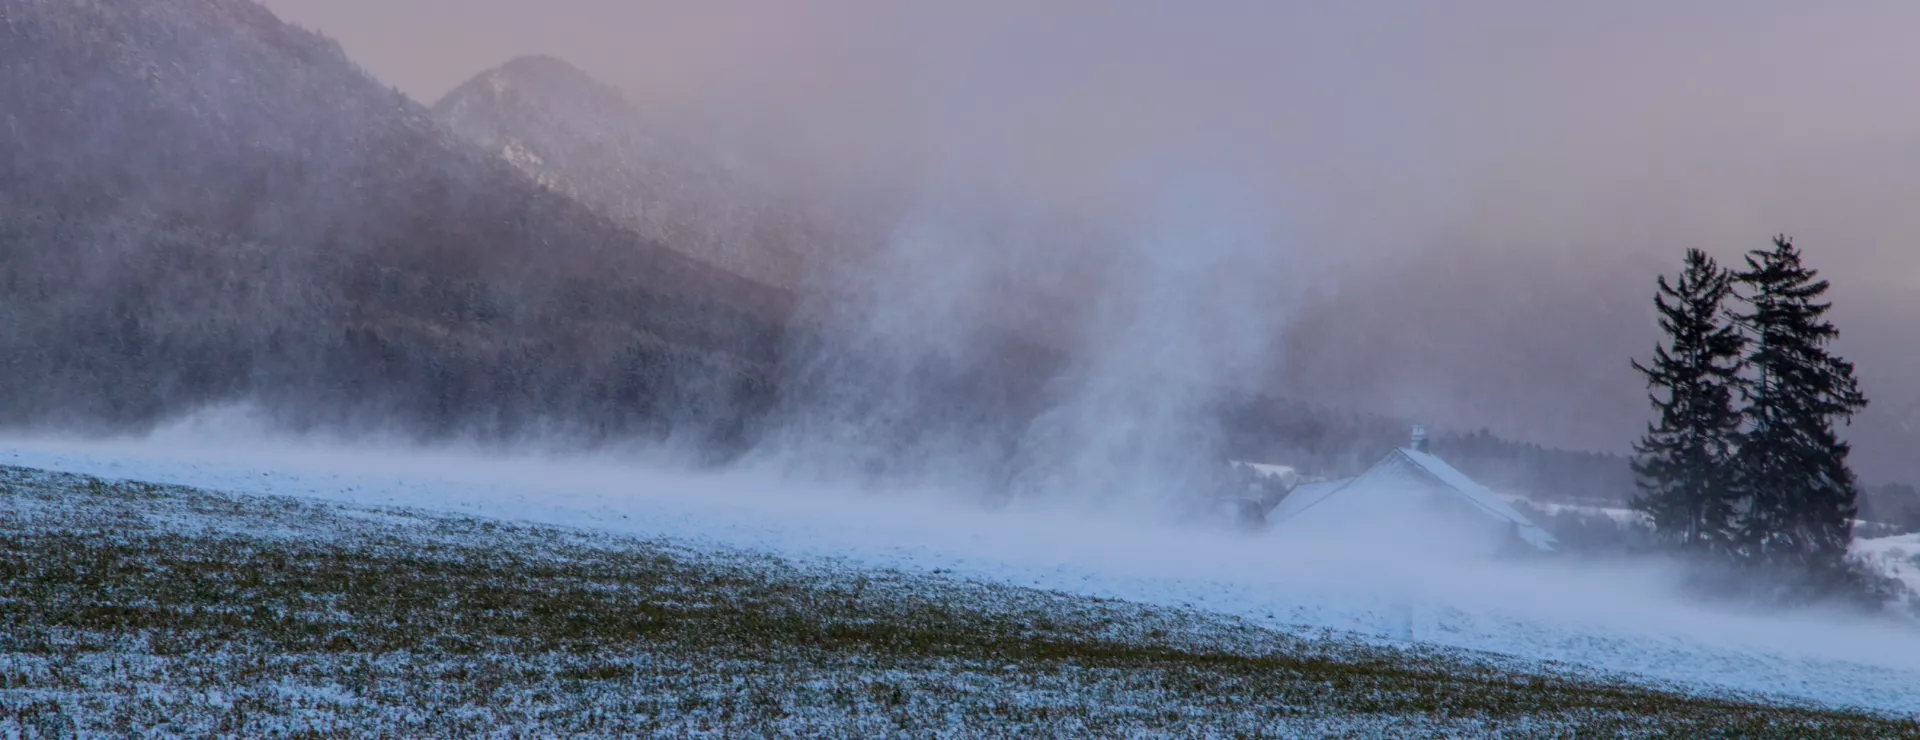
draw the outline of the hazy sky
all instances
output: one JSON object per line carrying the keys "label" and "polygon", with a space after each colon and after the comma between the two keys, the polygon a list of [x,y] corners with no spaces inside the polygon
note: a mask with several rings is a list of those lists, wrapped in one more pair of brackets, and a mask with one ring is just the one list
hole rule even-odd
{"label": "hazy sky", "polygon": [[1920,250],[1906,244],[1920,229],[1920,210],[1906,205],[1920,189],[1920,100],[1913,94],[1920,7],[1907,2],[1856,2],[1826,6],[1780,1],[1549,3],[1005,2],[640,2],[624,0],[266,0],[282,16],[334,36],[377,76],[428,102],[476,72],[526,52],[558,55],[662,108],[692,109],[838,157],[870,157],[939,168],[970,168],[1062,197],[1125,198],[1128,187],[1180,167],[1227,169],[1283,211],[1359,242],[1407,243],[1445,234],[1453,240],[1585,248],[1638,241],[1661,255],[1683,245],[1745,245],[1781,229],[1822,247],[1830,270],[1920,291]]}
{"label": "hazy sky", "polygon": [[[794,156],[804,169],[982,181],[1034,201],[1122,217],[1162,207],[1171,183],[1194,182],[1231,196],[1250,232],[1282,235],[1301,256],[1421,270],[1418,250],[1528,250],[1526,265],[1611,280],[1594,301],[1640,306],[1653,276],[1695,245],[1728,259],[1788,231],[1837,285],[1841,322],[1881,412],[1920,425],[1920,331],[1906,317],[1920,315],[1920,44],[1920,4],[1900,0],[1818,4],[1772,0],[1403,3],[1157,2],[642,2],[634,0],[265,0],[281,16],[333,36],[377,76],[428,103],[470,76],[520,54],[551,53],[627,90],[645,108]],[[1570,408],[1537,433],[1552,442],[1620,448],[1638,426],[1633,378],[1613,374],[1607,423],[1586,426]],[[1604,346],[1556,361],[1624,367],[1624,354],[1650,350],[1650,316],[1609,317]],[[1498,395],[1468,405],[1497,408]]]}

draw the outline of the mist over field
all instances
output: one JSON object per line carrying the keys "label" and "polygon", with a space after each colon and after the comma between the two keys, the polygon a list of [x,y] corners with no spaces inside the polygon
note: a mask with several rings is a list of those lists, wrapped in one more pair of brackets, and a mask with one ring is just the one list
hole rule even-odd
{"label": "mist over field", "polygon": [[585,454],[565,448],[507,454],[460,445],[413,446],[369,439],[287,438],[232,410],[188,420],[138,440],[7,440],[0,464],[55,468],[110,479],[126,478],[369,509],[356,517],[487,514],[529,526],[576,528],[724,552],[773,553],[798,563],[824,562],[834,572],[875,573],[874,579],[924,575],[1241,618],[1260,628],[1328,635],[1365,644],[1471,651],[1557,662],[1597,681],[1624,677],[1684,691],[1817,706],[1856,707],[1895,718],[1920,712],[1908,687],[1920,661],[1911,623],[1821,607],[1776,611],[1688,598],[1686,569],[1659,559],[1496,561],[1448,546],[1429,520],[1292,531],[1289,537],[1242,536],[1207,526],[1176,526],[1134,508],[1089,506],[1056,498],[1019,500],[996,512],[966,503],[936,485],[891,487],[882,494],[854,485],[800,482],[783,470],[746,467],[691,475],[629,453]]}
{"label": "mist over field", "polygon": [[[1312,733],[1362,715],[1401,729],[1494,732],[1511,724],[1666,732],[1912,729],[1920,660],[1920,317],[1919,104],[1906,92],[1920,10],[1901,3],[1627,2],[1580,8],[1491,0],[1439,8],[1264,2],[685,3],[608,0],[0,0],[0,603],[28,604],[0,634],[0,720],[144,713],[52,637],[75,624],[95,654],[120,655],[139,630],[201,624],[139,679],[219,705],[169,675],[227,676],[216,663],[168,670],[179,655],[294,655],[351,699],[323,712],[288,698],[248,700],[390,733],[463,730],[405,708],[444,704],[551,732],[540,709],[432,693],[471,689],[468,656],[518,666],[584,735],[697,730],[809,732],[851,705],[882,735],[940,707],[1041,716],[997,732],[1164,732],[1233,715],[1238,730]],[[1653,417],[1642,363],[1664,340],[1652,297],[1692,247],[1732,264],[1788,233],[1833,287],[1834,351],[1855,363],[1869,406],[1845,427],[1862,508],[1840,513],[1844,585],[1805,598],[1764,573],[1661,547],[1628,456]],[[107,560],[174,575],[156,611],[125,618],[78,573]],[[768,686],[834,685],[713,712],[716,655]],[[380,690],[339,655],[418,654],[457,681],[399,669]],[[245,627],[193,621],[205,589],[270,580],[284,591],[218,592]],[[1210,677],[1204,690],[1126,685],[1131,664]],[[1389,665],[1387,689],[1312,672],[1344,665]],[[1242,702],[1222,687],[1258,674],[1300,679]],[[1292,639],[1363,651],[1297,664],[1235,661],[1307,655]],[[1430,703],[1426,692],[1470,674],[1495,688]],[[1017,687],[1062,665],[1086,668],[1041,691]],[[889,671],[933,678],[859,689],[840,688]],[[1413,698],[1355,709],[1337,702],[1404,691]],[[1148,663],[1092,663],[1145,645]],[[434,560],[457,550],[473,582]]]}

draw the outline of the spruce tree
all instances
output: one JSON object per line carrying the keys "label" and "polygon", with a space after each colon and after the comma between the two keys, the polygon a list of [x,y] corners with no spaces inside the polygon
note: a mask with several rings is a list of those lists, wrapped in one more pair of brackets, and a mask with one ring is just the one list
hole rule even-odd
{"label": "spruce tree", "polygon": [[1856,384],[1853,365],[1828,352],[1827,346],[1839,332],[1825,317],[1831,304],[1820,302],[1830,285],[1802,263],[1802,255],[1786,237],[1780,235],[1769,249],[1755,250],[1747,256],[1748,269],[1735,275],[1751,304],[1751,311],[1737,317],[1752,335],[1746,421],[1737,461],[1746,508],[1741,521],[1743,554],[1762,564],[1788,567],[1816,577],[1837,575],[1844,566],[1856,513],[1857,483],[1846,461],[1851,448],[1835,431],[1836,422],[1848,420],[1868,403]]}
{"label": "spruce tree", "polygon": [[1633,466],[1642,493],[1633,500],[1633,507],[1649,516],[1660,539],[1685,551],[1728,553],[1734,544],[1734,500],[1730,464],[1742,417],[1734,405],[1746,340],[1726,318],[1724,305],[1732,293],[1732,274],[1699,249],[1687,251],[1684,269],[1670,285],[1666,276],[1659,277],[1655,302],[1666,338],[1647,367],[1635,361],[1632,366],[1646,378],[1657,417],[1635,448]]}

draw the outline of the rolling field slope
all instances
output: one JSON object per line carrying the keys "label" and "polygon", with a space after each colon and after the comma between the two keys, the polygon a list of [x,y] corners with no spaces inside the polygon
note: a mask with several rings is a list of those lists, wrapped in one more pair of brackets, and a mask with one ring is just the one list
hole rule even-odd
{"label": "rolling field slope", "polygon": [[1428,736],[1436,733],[1559,737],[1569,733],[1867,737],[1920,736],[1920,725],[1865,713],[1674,693],[1469,651],[1388,646],[1340,633],[1292,634],[1203,610],[1164,608],[1013,586],[486,518],[275,496],[241,495],[7,467],[0,481],[0,737],[139,733],[201,736],[511,735],[529,732],[592,736],[794,733],[915,736],[1182,735]]}

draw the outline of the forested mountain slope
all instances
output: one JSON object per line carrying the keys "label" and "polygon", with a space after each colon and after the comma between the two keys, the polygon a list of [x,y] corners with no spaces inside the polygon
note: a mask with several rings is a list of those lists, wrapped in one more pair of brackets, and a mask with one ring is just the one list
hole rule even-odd
{"label": "forested mountain slope", "polygon": [[256,393],[303,421],[376,414],[431,430],[465,426],[508,433],[538,416],[564,416],[605,432],[659,420],[666,407],[699,407],[712,413],[677,415],[739,426],[739,410],[765,405],[790,297],[644,240],[447,133],[422,108],[357,69],[331,41],[281,22],[248,0],[4,0],[0,5],[0,275],[0,336],[9,378],[0,411],[8,421],[85,420],[137,425],[196,403]]}
{"label": "forested mountain slope", "polygon": [[836,243],[848,242],[850,234],[832,232],[811,213],[756,182],[750,174],[726,164],[723,152],[674,134],[614,90],[560,59],[538,56],[519,58],[482,73],[449,93],[431,111],[453,133],[495,154],[542,183],[575,198],[641,234],[693,256],[769,284],[792,288],[803,278],[809,256],[820,262]]}

